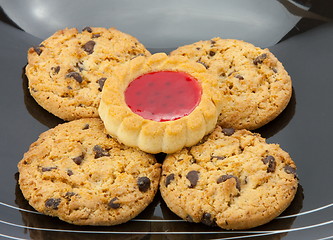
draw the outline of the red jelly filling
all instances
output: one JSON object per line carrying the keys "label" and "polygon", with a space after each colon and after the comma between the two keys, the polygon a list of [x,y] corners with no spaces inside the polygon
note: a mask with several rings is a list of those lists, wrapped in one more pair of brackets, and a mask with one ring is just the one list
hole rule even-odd
{"label": "red jelly filling", "polygon": [[125,92],[125,100],[130,109],[135,113],[143,117],[143,118],[161,122],[179,119],[190,114],[199,103],[201,98],[202,91],[201,87],[195,78],[184,72],[164,71],[157,72],[152,72],[138,77],[130,83]]}

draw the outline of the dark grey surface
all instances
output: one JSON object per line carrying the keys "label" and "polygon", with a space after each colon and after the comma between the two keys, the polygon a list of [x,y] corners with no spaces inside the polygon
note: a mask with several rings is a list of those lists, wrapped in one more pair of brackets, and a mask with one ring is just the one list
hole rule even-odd
{"label": "dark grey surface", "polygon": [[[1,135],[0,142],[0,238],[9,239],[5,235],[18,238],[31,239],[215,239],[219,238],[234,239],[249,237],[253,239],[318,239],[333,236],[333,200],[332,176],[333,162],[331,151],[333,131],[333,103],[332,99],[333,83],[333,23],[327,23],[287,39],[271,47],[271,51],[278,57],[292,77],[294,90],[292,100],[286,109],[277,119],[258,130],[270,142],[280,144],[282,148],[288,151],[298,166],[298,174],[300,181],[300,187],[296,199],[283,215],[288,217],[278,219],[248,232],[223,231],[218,228],[210,228],[202,225],[182,222],[170,222],[165,220],[179,220],[165,205],[158,194],[153,202],[137,219],[163,220],[158,222],[146,221],[134,221],[114,227],[79,227],[64,223],[59,220],[32,212],[20,211],[14,208],[33,210],[24,199],[17,185],[17,164],[31,143],[36,140],[39,134],[62,121],[44,110],[33,100],[27,89],[27,80],[24,75],[24,67],[27,63],[26,52],[29,47],[40,43],[40,39],[0,21],[0,61],[1,83],[0,106],[1,118],[0,131]],[[163,48],[157,49],[150,48],[154,51],[163,51]],[[180,236],[174,232],[183,232]],[[121,234],[129,231],[128,235]],[[266,232],[275,230],[280,232]],[[166,51],[173,49],[168,47]]]}

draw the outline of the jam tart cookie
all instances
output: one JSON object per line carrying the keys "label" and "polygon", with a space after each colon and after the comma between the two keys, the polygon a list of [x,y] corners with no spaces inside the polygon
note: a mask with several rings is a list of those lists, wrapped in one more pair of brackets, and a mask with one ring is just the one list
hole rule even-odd
{"label": "jam tart cookie", "polygon": [[276,144],[269,144],[259,135],[244,129],[239,130],[217,127],[212,134],[199,144],[190,148],[185,148],[179,152],[167,156],[163,164],[160,185],[161,194],[168,207],[179,216],[188,222],[200,222],[212,226],[218,226],[224,229],[246,229],[255,227],[266,223],[278,216],[290,205],[296,193],[298,185],[298,179],[296,175],[296,167],[288,153],[284,151]]}
{"label": "jam tart cookie", "polygon": [[188,45],[180,47],[169,54],[173,56],[178,55],[185,56],[205,66],[209,71],[217,76],[219,80],[229,87],[220,92],[225,103],[218,120],[218,124],[223,127],[239,129],[247,129],[251,130],[259,128],[272,120],[280,114],[285,108],[290,100],[292,92],[292,84],[291,79],[281,63],[278,60],[268,49],[262,49],[251,44],[240,40],[214,38],[211,40],[205,41],[201,41]]}
{"label": "jam tart cookie", "polygon": [[41,134],[38,140],[32,144],[18,165],[19,171],[19,185],[24,196],[36,210],[47,215],[55,216],[66,222],[79,225],[113,225],[125,222],[135,217],[151,203],[157,191],[161,170],[161,166],[152,155],[131,147],[124,146],[108,135],[101,120],[97,118],[87,118],[72,121],[60,125]]}
{"label": "jam tart cookie", "polygon": [[221,106],[218,82],[213,75],[209,74],[203,65],[179,56],[170,57],[163,53],[157,53],[149,57],[138,57],[121,65],[114,69],[114,74],[106,80],[102,93],[99,109],[99,113],[110,135],[117,137],[121,142],[129,146],[138,147],[142,150],[151,153],[172,153],[180,150],[185,146],[191,146],[200,141],[203,136],[214,130]]}
{"label": "jam tart cookie", "polygon": [[75,28],[59,30],[39,45],[28,50],[28,64],[26,67],[26,74],[29,80],[29,89],[31,94],[37,102],[41,106],[58,117],[65,120],[72,120],[87,117],[98,117],[98,107],[100,99],[100,94],[105,81],[112,72],[112,67],[140,55],[151,55],[148,51],[136,38],[112,28],[108,29],[91,27],[86,27],[80,32]]}

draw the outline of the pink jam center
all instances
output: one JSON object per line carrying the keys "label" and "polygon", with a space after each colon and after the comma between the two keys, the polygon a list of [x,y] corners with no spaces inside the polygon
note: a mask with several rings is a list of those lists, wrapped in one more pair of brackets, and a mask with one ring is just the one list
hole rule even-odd
{"label": "pink jam center", "polygon": [[125,92],[125,100],[130,109],[135,113],[143,117],[143,118],[161,122],[179,119],[190,114],[200,102],[202,91],[201,87],[195,78],[184,72],[164,71],[160,71],[141,75],[130,83]]}

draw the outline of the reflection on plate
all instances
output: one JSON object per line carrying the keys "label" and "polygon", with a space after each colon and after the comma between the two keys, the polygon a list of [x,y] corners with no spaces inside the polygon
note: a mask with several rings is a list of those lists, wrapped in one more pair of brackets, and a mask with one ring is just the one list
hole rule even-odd
{"label": "reflection on plate", "polygon": [[50,128],[52,128],[58,125],[59,124],[64,123],[64,121],[50,113],[40,106],[31,95],[28,88],[28,80],[26,75],[25,74],[25,67],[24,65],[22,72],[22,86],[24,94],[24,102],[29,113],[37,120],[44,125]]}
{"label": "reflection on plate", "polygon": [[199,0],[185,1],[172,0],[166,1],[143,0],[139,1],[124,0],[120,1],[114,0],[107,0],[87,2],[83,5],[80,0],[69,0],[47,1],[37,0],[20,2],[12,1],[7,1],[2,4],[4,9],[10,18],[20,27],[27,32],[42,39],[46,38],[57,30],[70,26],[76,26],[79,30],[86,26],[98,26],[107,28],[111,25],[138,38],[144,45],[153,48],[173,48],[182,44],[187,44],[204,39],[210,39],[217,36],[222,36],[226,38],[240,38],[260,46],[270,46],[275,44],[294,27],[302,17],[291,13],[277,0],[253,0],[249,1],[237,0],[215,0],[203,1]]}

